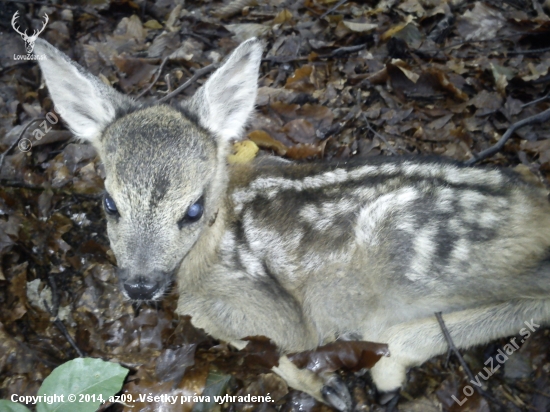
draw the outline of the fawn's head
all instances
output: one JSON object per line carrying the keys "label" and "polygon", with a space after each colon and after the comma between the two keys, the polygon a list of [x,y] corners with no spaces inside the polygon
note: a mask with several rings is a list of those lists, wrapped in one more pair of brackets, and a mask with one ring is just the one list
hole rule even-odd
{"label": "fawn's head", "polygon": [[141,105],[103,83],[44,40],[37,40],[35,49],[37,53],[46,55],[47,59],[40,61],[40,66],[57,111],[76,137],[89,142],[96,148],[105,168],[105,195],[103,201],[111,247],[117,259],[119,276],[124,294],[134,300],[157,300],[167,291],[173,275],[206,226],[215,219],[219,202],[226,184],[226,160],[231,140],[239,137],[253,109],[257,91],[257,77],[262,51],[259,40],[251,39],[240,45],[190,100],[173,105]]}

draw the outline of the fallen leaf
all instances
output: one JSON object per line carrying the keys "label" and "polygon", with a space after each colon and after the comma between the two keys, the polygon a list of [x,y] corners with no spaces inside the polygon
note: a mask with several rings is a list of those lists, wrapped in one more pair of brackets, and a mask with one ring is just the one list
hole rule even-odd
{"label": "fallen leaf", "polygon": [[360,22],[346,21],[345,20],[340,23],[342,24],[346,27],[353,32],[362,33],[369,32],[379,27],[379,25],[375,23]]}
{"label": "fallen leaf", "polygon": [[300,352],[295,354],[288,355],[289,359],[301,369],[306,368],[316,373],[323,372],[333,372],[339,369],[343,368],[350,371],[358,371],[364,368],[372,368],[382,356],[390,356],[388,346],[384,344],[360,341],[338,341],[318,347],[316,350]]}
{"label": "fallen leaf", "polygon": [[287,147],[282,143],[274,139],[266,132],[262,130],[254,130],[248,134],[248,138],[256,144],[259,148],[269,150],[273,150],[276,154],[280,156],[284,156],[287,151]]}

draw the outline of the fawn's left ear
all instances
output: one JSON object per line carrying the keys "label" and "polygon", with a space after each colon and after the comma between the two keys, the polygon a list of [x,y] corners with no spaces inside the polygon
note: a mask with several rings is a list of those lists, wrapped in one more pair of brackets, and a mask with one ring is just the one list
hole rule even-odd
{"label": "fawn's left ear", "polygon": [[228,140],[239,137],[249,117],[253,111],[257,94],[257,84],[259,68],[263,49],[260,40],[253,38],[241,44],[188,102],[182,103],[197,114],[202,125],[224,140]]}
{"label": "fawn's left ear", "polygon": [[116,119],[117,112],[130,110],[135,104],[132,99],[117,92],[111,87],[106,85],[63,53],[44,40],[37,38],[34,51],[38,55],[45,55],[45,59],[38,61],[54,104],[58,107],[64,121],[76,137],[90,142],[95,145],[99,145],[99,138],[103,130]]}

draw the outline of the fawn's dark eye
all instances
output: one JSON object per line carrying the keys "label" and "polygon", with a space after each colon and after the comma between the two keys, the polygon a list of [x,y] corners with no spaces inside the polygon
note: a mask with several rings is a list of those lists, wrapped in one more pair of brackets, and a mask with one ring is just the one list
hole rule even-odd
{"label": "fawn's dark eye", "polygon": [[204,211],[203,200],[202,196],[198,201],[192,204],[188,209],[185,215],[178,223],[180,230],[185,224],[192,223],[198,221],[202,216]]}
{"label": "fawn's dark eye", "polygon": [[104,200],[104,207],[106,212],[110,215],[118,215],[118,210],[116,206],[116,204],[110,195],[106,194],[105,193]]}

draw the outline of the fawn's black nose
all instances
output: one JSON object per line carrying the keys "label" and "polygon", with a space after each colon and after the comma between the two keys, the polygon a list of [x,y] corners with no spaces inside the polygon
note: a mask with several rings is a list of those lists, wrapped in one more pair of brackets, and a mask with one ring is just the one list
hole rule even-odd
{"label": "fawn's black nose", "polygon": [[129,280],[124,283],[124,288],[130,298],[136,300],[152,300],[155,295],[158,291],[160,286],[160,282],[141,276]]}

